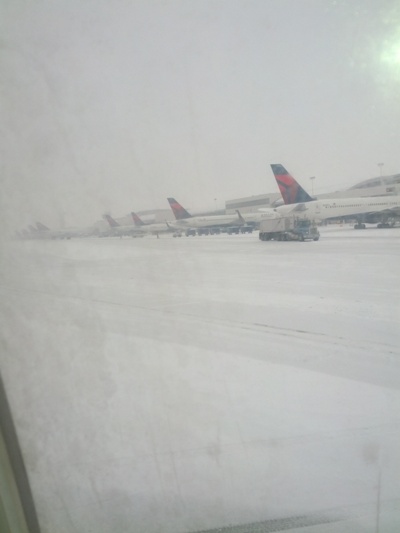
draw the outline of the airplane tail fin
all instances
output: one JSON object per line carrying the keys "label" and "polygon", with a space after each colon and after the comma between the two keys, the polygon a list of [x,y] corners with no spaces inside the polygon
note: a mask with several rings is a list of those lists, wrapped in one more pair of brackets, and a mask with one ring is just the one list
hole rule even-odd
{"label": "airplane tail fin", "polygon": [[175,198],[167,198],[168,201],[171,208],[176,219],[176,220],[180,220],[190,218],[192,217],[185,208],[178,203]]}
{"label": "airplane tail fin", "polygon": [[287,205],[296,203],[300,203],[312,201],[313,199],[299,184],[287,170],[280,164],[271,164],[271,168],[273,172],[281,193],[283,199],[285,204]]}
{"label": "airplane tail fin", "polygon": [[40,222],[36,222],[36,226],[39,231],[49,231],[49,228]]}
{"label": "airplane tail fin", "polygon": [[145,225],[145,224],[137,214],[133,212],[131,212],[131,214],[133,221],[135,225],[135,226],[140,227]]}
{"label": "airplane tail fin", "polygon": [[111,228],[114,228],[119,226],[121,224],[119,224],[108,214],[104,214],[103,217],[109,224]]}
{"label": "airplane tail fin", "polygon": [[241,214],[239,210],[236,210],[236,212],[238,215],[238,216],[240,223],[246,225],[246,221],[245,220]]}

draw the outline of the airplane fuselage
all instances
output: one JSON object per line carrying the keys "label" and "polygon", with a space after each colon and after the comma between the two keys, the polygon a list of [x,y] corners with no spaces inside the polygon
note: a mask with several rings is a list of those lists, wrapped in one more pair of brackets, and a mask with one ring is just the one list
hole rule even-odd
{"label": "airplane fuselage", "polygon": [[216,227],[222,227],[235,225],[239,225],[242,223],[239,218],[237,214],[233,215],[226,215],[204,216],[198,216],[177,220],[169,224],[176,229]]}
{"label": "airplane fuselage", "polygon": [[384,212],[388,214],[400,215],[400,196],[387,196],[381,197],[329,199],[317,200],[299,204],[285,205],[278,207],[274,211],[283,216],[290,214],[297,216],[299,218],[305,218],[313,220],[322,220],[341,217],[363,215]]}
{"label": "airplane fuselage", "polygon": [[137,228],[133,225],[131,226],[125,225],[127,226],[120,226],[110,227],[107,232],[111,235],[118,236],[142,236],[145,234],[144,233],[141,228]]}
{"label": "airplane fuselage", "polygon": [[167,227],[169,226],[165,223],[154,223],[150,224],[146,224],[139,227],[141,231],[147,234],[155,234],[172,232],[174,228]]}
{"label": "airplane fuselage", "polygon": [[254,224],[258,225],[264,220],[268,220],[276,218],[280,218],[282,215],[277,212],[276,208],[269,209],[265,208],[262,212],[254,213],[246,213],[242,215],[243,218],[247,224]]}

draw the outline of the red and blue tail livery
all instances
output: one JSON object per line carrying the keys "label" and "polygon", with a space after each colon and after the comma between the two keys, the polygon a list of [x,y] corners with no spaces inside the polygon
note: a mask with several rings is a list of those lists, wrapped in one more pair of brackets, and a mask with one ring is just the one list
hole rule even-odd
{"label": "red and blue tail livery", "polygon": [[271,168],[273,172],[281,193],[283,199],[285,204],[287,205],[306,202],[312,201],[313,199],[299,184],[287,170],[280,164],[271,164]]}
{"label": "red and blue tail livery", "polygon": [[135,225],[135,226],[140,227],[145,225],[145,224],[141,219],[135,212],[131,212],[131,214],[133,221]]}
{"label": "red and blue tail livery", "polygon": [[109,224],[111,228],[115,228],[120,226],[120,224],[112,218],[109,214],[104,214],[103,217]]}
{"label": "red and blue tail livery", "polygon": [[177,202],[175,198],[167,198],[168,201],[171,208],[176,219],[176,220],[180,220],[189,218],[193,218],[192,217],[188,212],[182,205]]}

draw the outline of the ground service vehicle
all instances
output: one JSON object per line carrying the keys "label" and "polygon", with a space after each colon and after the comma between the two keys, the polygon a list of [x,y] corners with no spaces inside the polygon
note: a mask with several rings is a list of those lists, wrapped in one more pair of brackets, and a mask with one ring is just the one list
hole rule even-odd
{"label": "ground service vehicle", "polygon": [[312,240],[317,241],[320,235],[315,223],[306,219],[297,219],[294,217],[280,217],[278,218],[265,220],[260,223],[259,234],[259,239],[264,241],[268,240],[291,241],[299,241]]}

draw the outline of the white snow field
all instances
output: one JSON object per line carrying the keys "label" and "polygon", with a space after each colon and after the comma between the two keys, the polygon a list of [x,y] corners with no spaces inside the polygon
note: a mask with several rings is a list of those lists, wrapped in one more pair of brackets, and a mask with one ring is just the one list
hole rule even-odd
{"label": "white snow field", "polygon": [[15,421],[43,533],[185,533],[213,529],[226,531],[399,532],[400,524],[400,229],[369,229],[360,231],[338,226],[322,228],[320,242],[260,242],[257,234],[187,238],[89,239],[62,241],[16,241],[3,246],[1,293],[2,344],[1,369]]}

